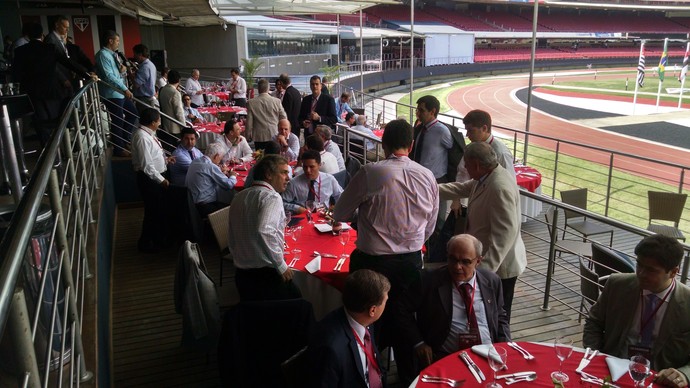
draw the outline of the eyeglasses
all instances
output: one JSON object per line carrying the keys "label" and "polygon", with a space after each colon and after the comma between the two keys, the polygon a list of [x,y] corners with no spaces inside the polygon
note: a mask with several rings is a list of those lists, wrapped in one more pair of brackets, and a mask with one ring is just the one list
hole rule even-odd
{"label": "eyeglasses", "polygon": [[477,255],[477,257],[470,259],[464,259],[466,258],[461,259],[457,259],[450,257],[448,258],[449,264],[456,265],[460,265],[464,267],[468,267],[472,265],[479,257]]}

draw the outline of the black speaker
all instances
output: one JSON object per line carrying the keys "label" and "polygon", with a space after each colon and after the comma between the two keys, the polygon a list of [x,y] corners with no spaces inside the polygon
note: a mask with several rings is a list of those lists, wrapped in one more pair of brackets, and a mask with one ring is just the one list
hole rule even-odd
{"label": "black speaker", "polygon": [[150,59],[154,64],[159,72],[160,72],[164,69],[163,68],[168,66],[167,63],[167,54],[166,50],[150,50]]}

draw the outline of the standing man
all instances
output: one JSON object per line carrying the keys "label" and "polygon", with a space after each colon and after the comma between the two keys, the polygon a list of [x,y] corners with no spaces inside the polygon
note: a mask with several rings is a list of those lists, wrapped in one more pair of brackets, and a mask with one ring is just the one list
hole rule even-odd
{"label": "standing man", "polygon": [[188,94],[192,97],[192,101],[193,107],[197,108],[204,105],[204,100],[203,93],[204,93],[199,81],[200,73],[198,69],[193,69],[190,78],[188,78],[186,82],[185,87],[186,94]]}
{"label": "standing man", "polygon": [[195,146],[198,139],[199,135],[193,128],[183,128],[181,135],[181,139],[179,144],[172,154],[175,159],[175,164],[170,166],[170,181],[172,186],[179,187],[186,187],[185,181],[188,170],[193,160],[200,158],[204,155]]}
{"label": "standing man", "polygon": [[118,64],[116,52],[120,44],[120,37],[116,32],[109,30],[104,33],[101,43],[101,48],[96,54],[95,58],[97,75],[103,82],[98,84],[100,96],[106,100],[105,105],[109,112],[111,120],[111,140],[115,146],[113,154],[117,156],[129,156],[130,152],[125,148],[133,132],[136,121],[136,109],[132,101],[133,94],[128,89],[121,76],[122,70]]}
{"label": "standing man", "polygon": [[343,307],[333,311],[317,324],[307,348],[309,363],[312,367],[306,387],[331,387],[344,388],[357,387],[380,388],[384,386],[386,374],[370,327],[380,318],[385,309],[391,285],[385,276],[370,270],[363,269],[351,273],[346,280],[343,291]]}
{"label": "standing man", "polygon": [[284,261],[284,236],[285,214],[280,193],[284,192],[289,181],[287,160],[280,155],[265,155],[254,168],[254,180],[252,186],[245,189],[235,196],[230,207],[229,228],[229,249],[233,256],[236,269],[235,281],[241,301],[290,299],[302,297],[300,291],[292,282],[293,272]]}
{"label": "standing man", "polygon": [[292,132],[299,138],[301,125],[299,119],[301,103],[302,98],[300,93],[291,83],[291,81],[287,73],[284,73],[279,76],[277,83],[278,82],[284,90],[284,93],[282,99],[282,105],[290,122]]}
{"label": "standing man", "polygon": [[322,92],[322,84],[319,75],[315,75],[310,78],[310,87],[312,94],[305,97],[302,101],[300,111],[299,120],[301,127],[305,130],[304,134],[305,138],[314,133],[316,126],[322,124],[333,127],[337,121],[335,102],[331,96]]}
{"label": "standing man", "polygon": [[[386,160],[364,165],[352,179],[336,204],[334,215],[336,221],[349,221],[357,210],[358,237],[356,243],[357,248],[351,254],[350,271],[366,268],[379,272],[387,277],[391,282],[390,305],[394,309],[402,296],[412,284],[419,280],[419,272],[422,266],[421,248],[433,231],[438,210],[438,189],[433,175],[429,170],[414,162],[408,157],[413,141],[413,128],[404,120],[394,120],[387,124],[382,140]],[[385,313],[381,321],[380,347],[384,347],[392,343],[396,353],[403,353],[404,340],[394,337],[395,329],[391,314]]]}
{"label": "standing man", "polygon": [[[472,110],[463,117],[463,123],[465,127],[467,135],[471,142],[485,142],[489,144],[496,154],[500,165],[505,168],[512,177],[516,178],[514,166],[514,158],[511,152],[503,142],[495,138],[491,131],[492,125],[491,115],[488,112],[480,110]],[[461,159],[459,166],[458,164],[456,182],[463,182],[471,179],[469,176],[465,167],[464,159]]]}
{"label": "standing man", "polygon": [[[43,42],[50,45],[54,48],[56,55],[66,58],[70,58],[69,52],[67,48],[67,39],[70,26],[70,20],[65,16],[61,15],[57,17],[54,23],[54,29],[44,38]],[[74,95],[74,91],[73,86],[74,82],[72,71],[66,66],[58,62],[57,70],[60,74],[61,78],[69,80],[70,85],[66,87],[65,93],[71,97]]]}
{"label": "standing man", "polygon": [[155,65],[150,61],[149,57],[150,55],[148,47],[142,44],[138,44],[133,47],[134,59],[139,65],[135,76],[134,89],[134,96],[139,100],[147,105],[137,102],[137,109],[141,112],[144,108],[158,106],[158,102],[155,97],[156,93],[155,86],[157,73]]}
{"label": "standing man", "polygon": [[178,88],[180,81],[180,73],[175,70],[170,70],[168,74],[168,84],[163,87],[159,93],[159,100],[161,112],[179,121],[179,124],[169,119],[164,117],[163,122],[163,128],[170,134],[179,135],[184,127],[182,123],[186,122],[184,114],[183,104],[181,94],[178,90]]}
{"label": "standing man", "polygon": [[[448,244],[447,266],[423,273],[420,290],[414,289],[400,302],[400,310],[396,313],[402,335],[414,349],[418,366],[408,379],[418,374],[421,369],[447,355],[478,344],[487,344],[510,341],[510,331],[507,317],[503,307],[503,299],[501,282],[497,275],[487,269],[479,268],[482,258],[482,243],[472,236],[465,233],[452,237]],[[396,358],[400,359],[401,355],[396,353]]]}
{"label": "standing man", "polygon": [[239,71],[236,67],[231,70],[231,75],[230,92],[232,100],[235,106],[243,107],[247,107],[247,84],[245,80],[240,77]]}
{"label": "standing man", "polygon": [[637,257],[637,265],[636,274],[614,274],[610,276],[601,295],[595,304],[590,308],[583,331],[583,345],[615,357],[626,358],[639,354],[650,360],[652,369],[659,371],[654,379],[655,382],[665,386],[678,388],[687,387],[690,375],[690,322],[687,318],[690,314],[690,288],[676,279],[684,253],[682,245],[674,238],[657,234],[644,237],[636,247],[634,251]]}
{"label": "standing man", "polygon": [[474,236],[483,244],[483,255],[482,267],[496,273],[501,279],[503,290],[503,300],[508,319],[510,319],[515,284],[518,276],[525,270],[527,262],[525,248],[520,232],[521,218],[519,190],[515,180],[498,162],[495,153],[489,144],[482,142],[468,144],[464,153],[465,165],[472,180],[464,182],[453,182],[439,185],[440,197],[445,200],[468,198],[467,219],[465,232]]}
{"label": "standing man", "polygon": [[300,149],[299,138],[293,133],[291,131],[290,121],[287,119],[280,119],[278,125],[278,134],[272,139],[280,145],[281,149],[280,153],[286,157],[290,161],[294,161],[298,158]]}
{"label": "standing man", "polygon": [[267,79],[259,79],[258,86],[259,96],[250,100],[247,106],[247,111],[246,134],[247,138],[254,140],[256,150],[264,149],[267,142],[272,141],[277,134],[278,121],[287,117],[279,99],[269,95],[269,85]]}
{"label": "standing man", "polygon": [[155,109],[149,108],[142,111],[139,119],[140,127],[134,134],[132,140],[132,164],[136,173],[137,185],[144,201],[144,215],[141,234],[138,243],[138,250],[145,253],[157,253],[165,244],[167,233],[167,218],[165,206],[165,191],[169,186],[169,182],[163,175],[166,171],[166,166],[175,162],[175,157],[166,157],[160,142],[157,137],[156,133],[161,122],[159,112]]}
{"label": "standing man", "polygon": [[282,195],[284,203],[285,209],[297,214],[303,213],[307,210],[305,206],[307,200],[312,200],[315,204],[322,203],[329,207],[337,202],[343,190],[335,178],[330,174],[320,172],[320,167],[321,159],[319,153],[313,150],[308,150],[303,153],[301,158],[303,171],[304,173],[299,175],[290,181],[285,191]]}
{"label": "standing man", "polygon": [[336,112],[337,118],[339,123],[345,123],[345,116],[349,113],[355,114],[351,107],[349,105],[350,98],[350,94],[344,91],[336,103]]}
{"label": "standing man", "polygon": [[217,191],[222,190],[228,191],[232,190],[237,182],[236,173],[233,171],[228,171],[225,167],[220,165],[221,160],[223,156],[223,149],[221,145],[217,143],[212,143],[205,150],[205,155],[194,160],[189,167],[185,182],[192,199],[198,211],[202,218],[228,205],[219,201]]}

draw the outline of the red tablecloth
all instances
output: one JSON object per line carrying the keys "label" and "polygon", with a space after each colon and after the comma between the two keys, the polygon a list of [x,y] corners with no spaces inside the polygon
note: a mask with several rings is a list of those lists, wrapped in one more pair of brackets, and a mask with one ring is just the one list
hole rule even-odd
{"label": "red tablecloth", "polygon": [[517,165],[513,167],[515,168],[517,184],[522,187],[531,192],[535,192],[536,189],[541,185],[541,181],[542,177],[540,172],[533,168],[526,166]]}
{"label": "red tablecloth", "polygon": [[219,92],[209,92],[205,94],[216,97],[220,99],[220,100],[227,101],[229,98],[229,92],[217,91]]}
{"label": "red tablecloth", "polygon": [[198,132],[203,133],[209,133],[222,134],[224,129],[225,122],[219,122],[217,123],[208,123],[198,124],[194,125],[194,129]]}
{"label": "red tablecloth", "polygon": [[384,131],[383,129],[375,129],[377,130],[372,130],[372,131],[377,137],[382,138]]}
{"label": "red tablecloth", "polygon": [[196,109],[201,113],[208,113],[214,115],[220,112],[233,112],[235,113],[246,112],[246,108],[241,107],[237,106],[221,106],[219,107],[213,106],[209,107],[200,107]]}
{"label": "red tablecloth", "polygon": [[[506,349],[508,353],[507,363],[508,369],[499,372],[498,375],[508,374],[526,371],[535,371],[537,375],[537,380],[531,382],[517,383],[514,387],[546,387],[553,388],[554,384],[551,379],[551,372],[559,370],[559,361],[552,346],[523,342],[518,342],[521,346],[535,356],[535,360],[526,360],[515,350],[504,344],[495,344]],[[476,387],[480,386],[458,355],[457,352],[440,360],[423,370],[420,375],[424,374],[466,380],[464,387]],[[582,382],[579,375],[574,372],[584,354],[576,351],[563,363],[563,370],[571,379],[564,385],[574,387],[593,387],[597,385]],[[602,379],[611,374],[605,362],[606,355],[597,355],[583,371]],[[488,381],[493,381],[493,372],[486,359],[468,350],[468,354],[483,372]],[[634,387],[634,382],[627,373],[613,384],[622,387]],[[438,384],[423,383],[420,379],[416,387],[439,387]],[[505,387],[504,380],[498,380]],[[661,385],[654,384],[655,388]]]}
{"label": "red tablecloth", "polygon": [[[296,243],[291,238],[287,238],[287,243],[291,249],[286,250],[285,260],[289,264],[294,256],[291,251],[296,248],[301,250],[300,260],[294,265],[294,269],[306,272],[305,266],[314,258],[313,252],[317,251],[322,254],[330,254],[339,257],[343,252],[343,245],[341,244],[338,236],[334,236],[331,232],[323,233],[317,231],[315,227],[307,223],[306,218],[302,218],[299,224],[302,228],[302,232]],[[312,274],[327,283],[340,290],[343,288],[345,279],[349,273],[349,256],[346,260],[340,272],[332,271],[337,263],[338,258],[327,258],[322,256],[321,261],[321,269]],[[350,229],[350,241],[345,246],[344,251],[349,255],[355,248],[355,243],[357,236],[356,230]],[[314,213],[314,221],[318,222],[319,217]]]}

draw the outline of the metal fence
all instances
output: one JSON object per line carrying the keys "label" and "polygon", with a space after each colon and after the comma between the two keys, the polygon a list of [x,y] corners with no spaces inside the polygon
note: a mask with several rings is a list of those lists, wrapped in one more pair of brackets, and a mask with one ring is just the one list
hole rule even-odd
{"label": "metal fence", "polygon": [[[39,158],[30,182],[23,192],[13,192],[20,201],[8,209],[13,215],[0,244],[0,345],[2,369],[17,379],[18,385],[26,387],[73,386],[92,378],[91,368],[96,367],[85,363],[82,341],[82,314],[84,310],[85,290],[92,275],[89,270],[87,245],[93,236],[90,224],[95,222],[92,207],[96,191],[101,189],[106,140],[104,128],[100,119],[102,110],[95,82],[90,82],[73,98]],[[7,133],[10,129],[6,119],[3,130]]]}

